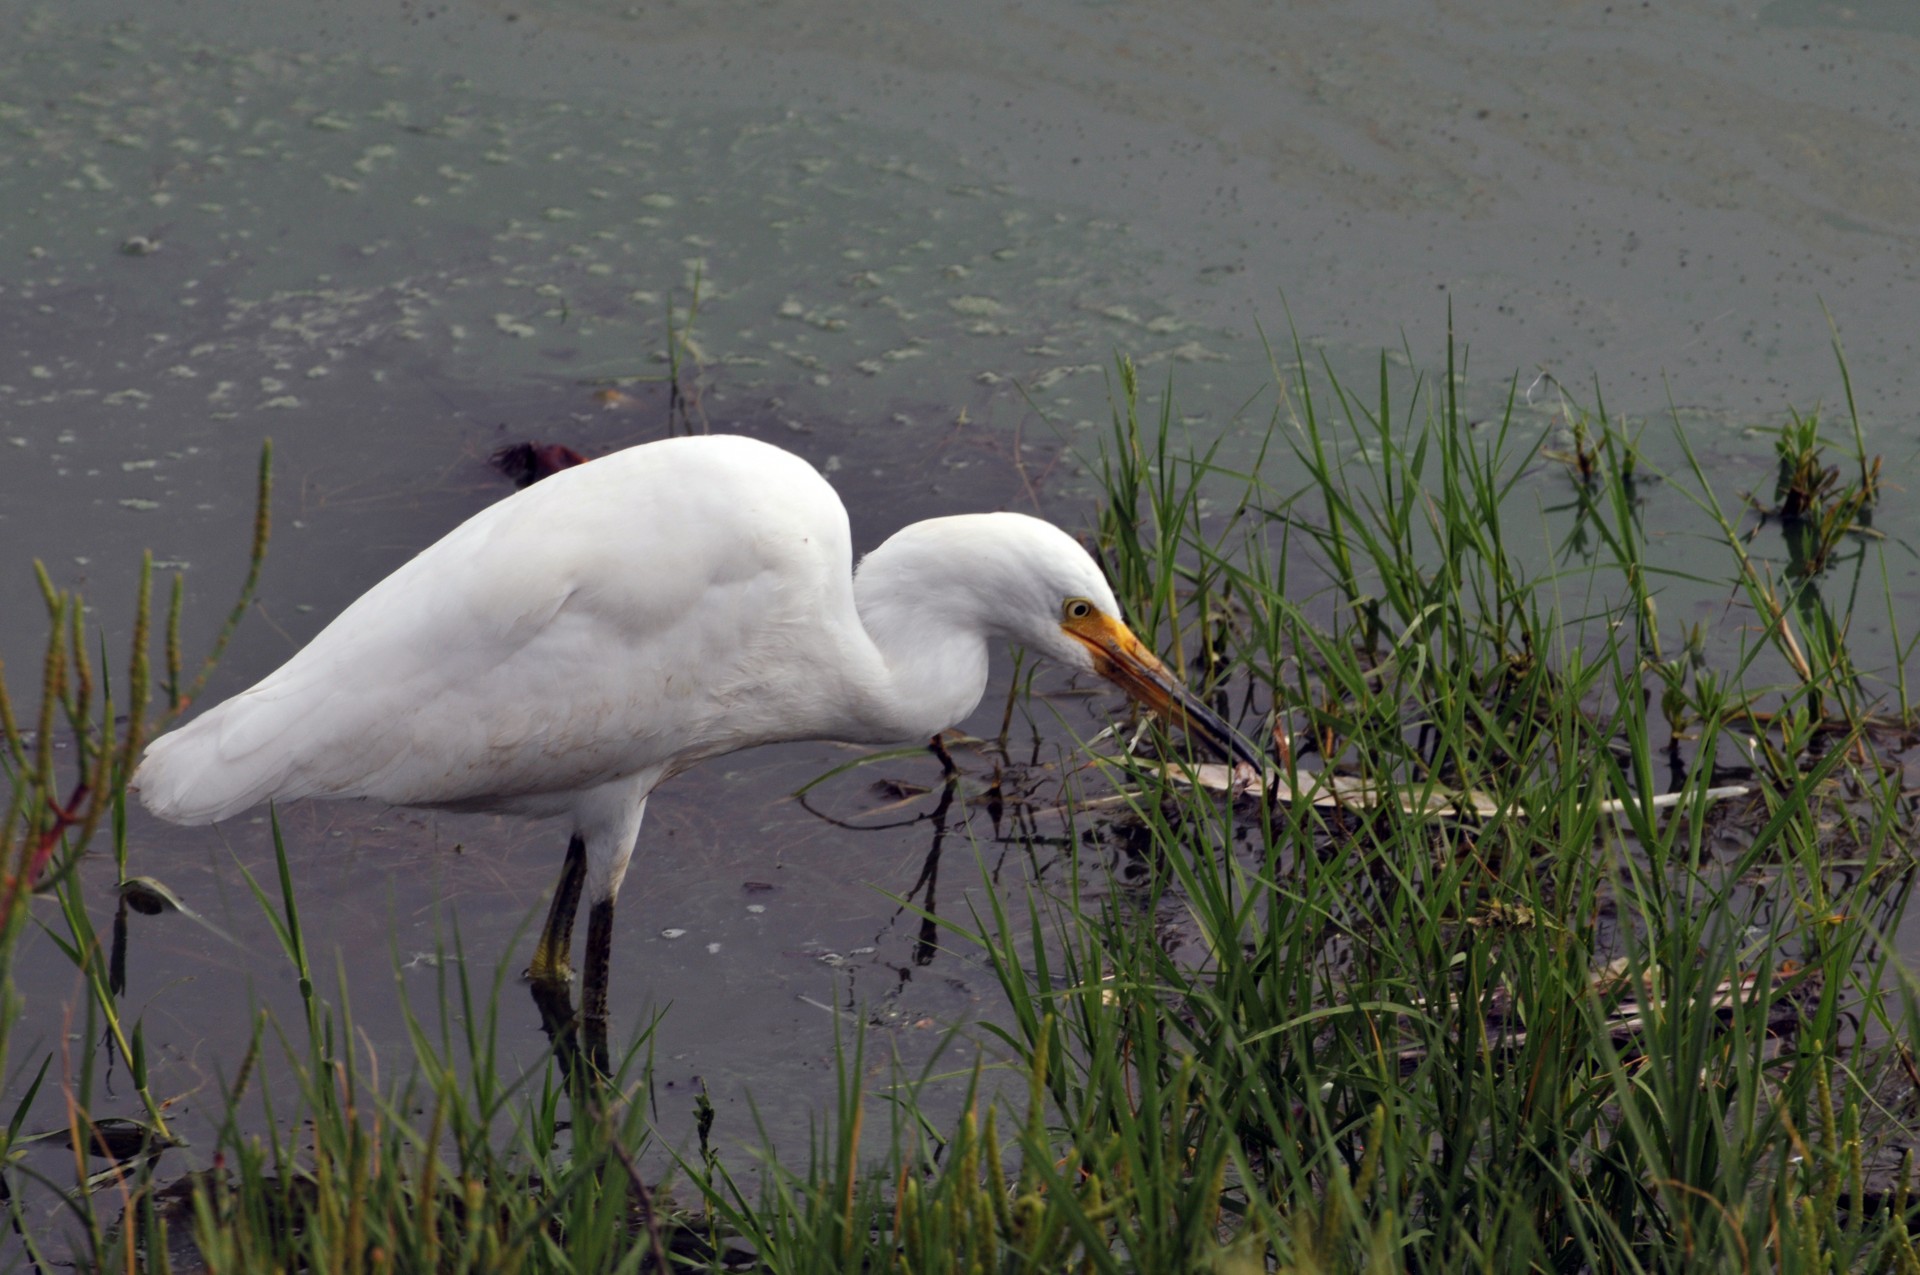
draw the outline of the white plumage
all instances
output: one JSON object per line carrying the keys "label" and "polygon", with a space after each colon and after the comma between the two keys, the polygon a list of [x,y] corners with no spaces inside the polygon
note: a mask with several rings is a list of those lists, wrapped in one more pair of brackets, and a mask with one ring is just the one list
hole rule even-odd
{"label": "white plumage", "polygon": [[871,552],[854,575],[846,511],[829,485],[802,459],[749,438],[717,436],[651,442],[559,473],[478,513],[365,593],[278,671],[150,745],[132,783],[149,810],[176,823],[209,824],[267,800],[356,796],[402,805],[571,816],[575,841],[529,976],[565,985],[572,916],[583,883],[593,904],[585,1008],[590,1040],[603,1055],[605,963],[612,909],[650,791],[665,778],[707,758],[760,743],[813,737],[875,743],[932,735],[968,715],[986,688],[989,642],[1006,638],[1068,665],[1102,673],[1220,748],[1251,756],[1119,623],[1117,603],[1095,564],[1069,536],[1041,520],[1004,512],[936,519],[910,525]]}

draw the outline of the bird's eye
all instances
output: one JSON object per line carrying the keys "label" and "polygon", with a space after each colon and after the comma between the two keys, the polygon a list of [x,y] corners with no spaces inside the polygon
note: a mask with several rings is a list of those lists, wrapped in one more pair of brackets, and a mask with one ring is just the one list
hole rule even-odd
{"label": "bird's eye", "polygon": [[1095,609],[1092,603],[1085,599],[1076,598],[1067,600],[1063,607],[1066,620],[1077,620],[1084,619],[1094,614]]}

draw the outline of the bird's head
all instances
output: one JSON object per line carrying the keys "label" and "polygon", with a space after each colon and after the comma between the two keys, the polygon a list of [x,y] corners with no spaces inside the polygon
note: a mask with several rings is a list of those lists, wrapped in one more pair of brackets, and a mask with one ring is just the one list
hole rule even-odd
{"label": "bird's head", "polygon": [[[1263,762],[1254,749],[1217,714],[1187,689],[1176,674],[1118,618],[1117,609],[1103,607],[1100,600],[1082,595],[1063,598],[1059,608],[1058,631],[1065,641],[1054,644],[1055,657],[1074,667],[1086,668],[1123,689],[1128,695],[1215,752],[1224,760],[1241,762],[1263,770]],[[1104,598],[1111,604],[1111,593],[1103,589]]]}
{"label": "bird's head", "polygon": [[[1097,564],[1075,539],[1049,522],[1019,514],[1001,513],[934,519],[908,527],[863,564],[862,577],[891,550],[897,561],[878,568],[892,586],[872,593],[898,592],[897,599],[924,619],[935,617],[956,629],[976,625],[1069,668],[1098,674],[1226,759],[1262,766],[1256,751],[1181,683],[1180,679],[1124,623],[1117,600]],[[915,558],[925,566],[906,567]]]}

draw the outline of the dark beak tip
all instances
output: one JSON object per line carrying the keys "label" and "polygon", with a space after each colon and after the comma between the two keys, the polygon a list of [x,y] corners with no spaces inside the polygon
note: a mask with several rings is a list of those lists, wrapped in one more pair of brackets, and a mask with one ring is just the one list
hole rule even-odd
{"label": "dark beak tip", "polygon": [[1191,696],[1183,696],[1180,705],[1186,719],[1184,724],[1189,734],[1229,765],[1245,765],[1253,768],[1256,773],[1264,773],[1268,762],[1254,746],[1221,717]]}
{"label": "dark beak tip", "polygon": [[1248,741],[1229,727],[1223,740],[1210,741],[1222,755],[1222,760],[1231,765],[1243,765],[1250,768],[1257,774],[1263,774],[1267,765],[1267,759],[1261,756]]}

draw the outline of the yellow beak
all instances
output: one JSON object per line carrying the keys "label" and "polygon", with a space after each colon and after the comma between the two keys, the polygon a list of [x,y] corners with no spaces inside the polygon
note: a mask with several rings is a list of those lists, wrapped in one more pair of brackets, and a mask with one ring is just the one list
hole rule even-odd
{"label": "yellow beak", "polygon": [[1257,750],[1208,707],[1188,691],[1173,672],[1122,623],[1095,610],[1086,616],[1062,621],[1063,630],[1090,650],[1096,671],[1126,691],[1133,698],[1214,751],[1224,762],[1242,762],[1262,771],[1265,764]]}

